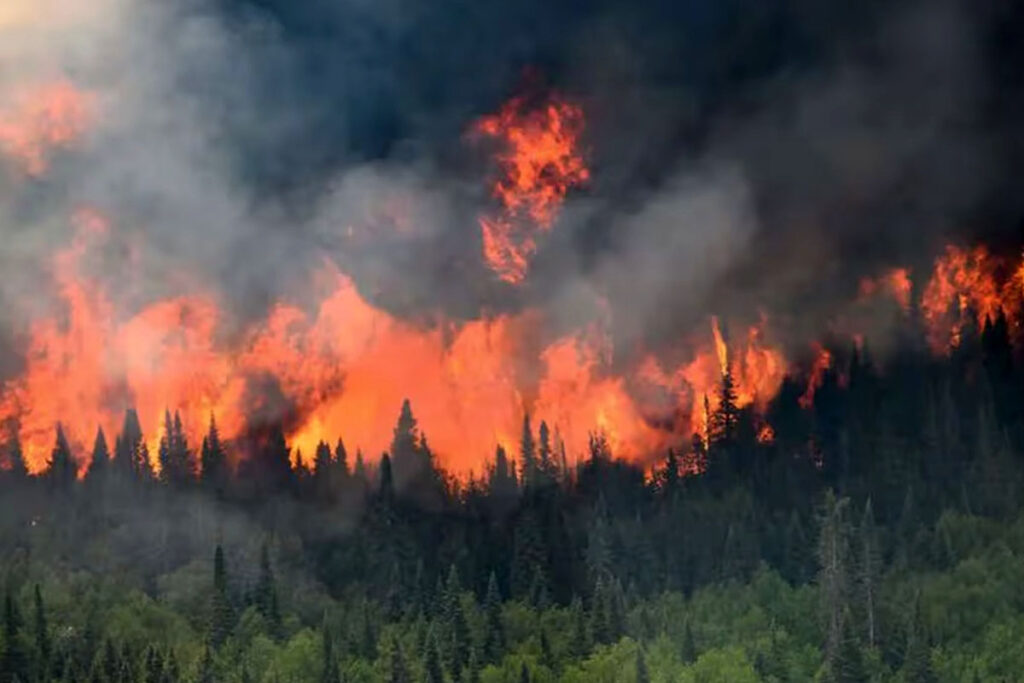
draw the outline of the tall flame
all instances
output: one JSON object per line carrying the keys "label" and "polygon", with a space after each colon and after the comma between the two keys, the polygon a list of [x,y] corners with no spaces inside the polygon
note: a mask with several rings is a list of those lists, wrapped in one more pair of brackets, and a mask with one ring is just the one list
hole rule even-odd
{"label": "tall flame", "polygon": [[586,182],[591,175],[577,146],[583,127],[583,114],[580,107],[555,95],[540,106],[533,106],[524,98],[513,98],[495,114],[483,117],[474,125],[474,131],[480,135],[496,140],[499,146],[496,159],[500,174],[490,189],[500,208],[497,213],[480,217],[484,259],[500,279],[510,283],[518,283],[524,279],[532,258],[537,249],[537,234],[551,229],[569,190]]}

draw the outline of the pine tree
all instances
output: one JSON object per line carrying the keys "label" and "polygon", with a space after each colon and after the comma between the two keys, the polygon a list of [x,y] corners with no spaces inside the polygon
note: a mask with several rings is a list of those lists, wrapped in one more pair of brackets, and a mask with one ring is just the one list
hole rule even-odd
{"label": "pine tree", "polygon": [[574,659],[581,659],[588,655],[591,648],[589,635],[586,623],[586,617],[582,603],[578,597],[574,597],[570,607],[571,618],[570,649],[572,655]]}
{"label": "pine tree", "polygon": [[86,475],[87,480],[99,481],[106,475],[110,460],[110,456],[104,432],[102,427],[98,427],[88,469]]}
{"label": "pine tree", "polygon": [[0,683],[12,683],[17,680],[27,683],[30,679],[30,672],[29,659],[25,650],[22,638],[22,622],[20,613],[9,589],[4,596],[3,632],[2,650],[0,650]]}
{"label": "pine tree", "polygon": [[448,577],[444,588],[445,602],[443,617],[446,632],[445,637],[447,643],[446,662],[448,670],[458,675],[469,660],[469,628],[461,603],[462,587],[456,567],[452,565],[449,570]]}
{"label": "pine tree", "polygon": [[218,495],[222,495],[226,489],[230,475],[226,454],[220,438],[219,433],[214,416],[211,414],[207,433],[203,440],[200,458],[200,479],[204,487]]}
{"label": "pine tree", "polygon": [[18,430],[16,425],[11,425],[8,430],[7,455],[7,475],[16,481],[23,481],[28,475],[27,466],[25,460]]}
{"label": "pine tree", "polygon": [[829,662],[829,683],[867,683],[869,679],[861,650],[854,627],[851,612],[845,608],[840,618],[840,634],[836,652]]}
{"label": "pine tree", "polygon": [[920,594],[916,594],[912,610],[912,614],[907,632],[907,640],[902,669],[903,680],[909,683],[934,683],[937,679],[931,665],[931,653],[922,616]]}
{"label": "pine tree", "polygon": [[[136,411],[130,408],[126,410],[121,432],[116,439],[115,451],[113,461],[114,467],[124,479],[138,478],[140,474],[140,467],[139,456],[143,440],[141,428]],[[148,468],[148,461],[144,464]]]}
{"label": "pine tree", "polygon": [[483,652],[487,662],[492,663],[499,661],[504,652],[505,644],[505,636],[501,610],[501,599],[495,574],[492,570],[489,577],[484,606],[485,618],[485,634],[483,646]]}
{"label": "pine tree", "polygon": [[158,455],[161,469],[160,478],[163,483],[178,486],[183,486],[190,482],[194,476],[191,457],[188,448],[187,440],[180,418],[180,414],[176,411],[172,417],[170,412],[165,410],[164,423],[164,433],[160,441]]}
{"label": "pine tree", "polygon": [[818,556],[820,569],[818,579],[822,612],[826,622],[826,661],[830,663],[834,661],[841,644],[843,623],[843,613],[847,603],[849,560],[849,530],[846,518],[847,499],[837,499],[831,490],[827,490],[821,512]]}
{"label": "pine tree", "polygon": [[350,475],[349,468],[347,451],[343,441],[340,437],[335,446],[334,458],[333,462],[339,477],[343,480]]}
{"label": "pine tree", "polygon": [[635,683],[650,683],[650,677],[644,656],[642,648],[638,645],[636,649],[635,674]]}
{"label": "pine tree", "polygon": [[537,466],[536,449],[530,421],[529,413],[524,414],[520,444],[521,481],[524,489],[528,489],[534,487],[537,482]]}
{"label": "pine tree", "polygon": [[333,638],[329,624],[325,615],[321,631],[322,635],[322,652],[321,683],[340,683],[340,672],[337,660],[334,655]]}
{"label": "pine tree", "polygon": [[866,503],[859,530],[860,540],[859,574],[861,593],[864,609],[867,643],[869,647],[874,647],[876,643],[878,586],[881,572],[881,556],[871,501],[870,497]]}
{"label": "pine tree", "polygon": [[268,546],[264,543],[261,547],[260,556],[259,573],[255,596],[255,603],[258,611],[267,621],[271,628],[272,632],[276,637],[280,635],[281,620],[274,576],[270,561]]}
{"label": "pine tree", "polygon": [[77,470],[72,454],[61,423],[56,425],[56,438],[54,447],[47,465],[46,475],[54,488],[63,491],[69,491],[76,480]]}
{"label": "pine tree", "polygon": [[326,442],[320,441],[317,445],[314,457],[312,474],[314,494],[318,500],[327,501],[332,498],[332,483],[333,463],[330,448]]}
{"label": "pine tree", "polygon": [[222,547],[218,544],[215,549],[214,560],[213,594],[211,606],[211,615],[209,639],[211,644],[216,648],[221,646],[230,634],[234,621],[232,610],[228,595],[226,567]]}
{"label": "pine tree", "polygon": [[684,625],[684,630],[681,651],[681,659],[683,663],[691,663],[696,661],[698,654],[691,623],[691,619],[687,618]]}
{"label": "pine tree", "polygon": [[36,673],[38,680],[47,680],[52,666],[52,646],[40,587],[38,583],[34,587],[34,614]]}
{"label": "pine tree", "polygon": [[539,428],[538,437],[538,467],[540,475],[540,483],[545,486],[549,486],[555,482],[557,473],[557,467],[554,461],[549,429],[546,422],[542,421]]}
{"label": "pine tree", "polygon": [[382,455],[379,467],[379,496],[382,501],[387,504],[391,503],[394,499],[394,485],[392,469],[392,464],[390,456],[385,451]]}
{"label": "pine tree", "polygon": [[426,683],[444,683],[444,676],[439,656],[435,633],[431,630],[427,640],[426,648],[427,648],[424,660],[424,670]]}

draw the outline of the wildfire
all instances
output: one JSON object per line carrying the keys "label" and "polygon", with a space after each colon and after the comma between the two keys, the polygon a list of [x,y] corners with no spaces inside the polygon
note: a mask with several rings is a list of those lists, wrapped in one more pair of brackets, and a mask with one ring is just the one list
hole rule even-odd
{"label": "wildfire", "polygon": [[861,281],[860,288],[860,295],[863,300],[882,292],[894,299],[903,311],[908,311],[910,307],[912,294],[912,282],[909,269],[904,268],[893,268],[877,279],[866,278]]}
{"label": "wildfire", "polygon": [[922,295],[921,306],[922,315],[928,327],[929,342],[937,352],[960,344],[962,329],[969,316],[974,315],[979,328],[988,320],[994,320],[1002,313],[1009,318],[1016,316],[1017,310],[1012,304],[1019,303],[1020,291],[1015,279],[1009,279],[1005,287],[1001,287],[998,280],[999,262],[982,246],[969,250],[949,246],[943,255],[937,259],[933,274]]}
{"label": "wildfire", "polygon": [[499,148],[496,159],[500,174],[490,189],[501,208],[495,215],[480,216],[484,259],[501,280],[515,284],[523,280],[536,251],[538,234],[551,229],[568,191],[588,181],[590,173],[578,148],[584,122],[581,107],[554,95],[546,103],[536,106],[521,97],[512,99],[495,114],[481,118],[472,129],[478,134],[497,141]]}
{"label": "wildfire", "polygon": [[557,339],[538,352],[531,341],[545,322],[537,311],[421,328],[396,318],[365,301],[349,278],[325,261],[319,276],[330,292],[313,312],[282,302],[228,345],[218,333],[224,318],[215,297],[202,293],[157,301],[123,317],[102,283],[84,273],[83,261],[90,251],[104,247],[109,223],[93,209],[76,216],[77,234],[71,245],[53,257],[54,285],[63,310],[34,321],[29,330],[24,372],[3,386],[0,420],[17,423],[30,471],[42,471],[52,446],[54,425],[60,420],[82,466],[97,425],[113,438],[126,408],[136,407],[154,459],[164,410],[179,411],[192,443],[198,443],[212,414],[226,439],[238,438],[254,422],[275,420],[284,423],[294,452],[312,453],[318,440],[339,437],[373,455],[387,448],[399,405],[408,396],[434,450],[448,468],[463,472],[479,465],[497,442],[514,448],[525,410],[558,428],[571,455],[584,454],[590,430],[603,429],[616,455],[638,458],[659,449],[671,435],[648,424],[643,411],[627,390],[624,378],[610,373],[607,337],[595,328]]}
{"label": "wildfire", "polygon": [[813,345],[815,352],[815,357],[811,369],[806,389],[798,400],[801,407],[805,409],[809,409],[813,406],[815,393],[823,384],[826,372],[832,367],[833,360],[831,352],[816,341]]}
{"label": "wildfire", "polygon": [[63,80],[52,83],[22,90],[0,111],[0,149],[18,163],[26,174],[39,177],[47,170],[53,150],[69,147],[84,134],[90,117],[91,99],[68,82]]}
{"label": "wildfire", "polygon": [[[665,370],[660,362],[652,356],[645,359],[639,370],[639,375],[647,384],[663,388],[674,396],[677,409],[684,411],[688,418],[687,427],[689,433],[707,437],[709,416],[719,409],[724,378],[728,375],[735,397],[735,408],[753,406],[759,414],[778,392],[787,371],[787,364],[782,351],[767,344],[764,339],[765,319],[749,327],[742,343],[731,348],[716,317],[712,317],[710,339],[698,343],[692,360],[672,370]],[[763,430],[763,424],[760,430],[764,443],[774,438],[772,430]]]}

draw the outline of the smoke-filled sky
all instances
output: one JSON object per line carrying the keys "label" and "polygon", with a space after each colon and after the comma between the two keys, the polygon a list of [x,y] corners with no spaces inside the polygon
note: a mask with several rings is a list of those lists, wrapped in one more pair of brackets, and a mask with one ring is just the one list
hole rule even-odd
{"label": "smoke-filled sky", "polygon": [[[315,304],[309,273],[328,259],[352,277],[361,295],[382,309],[420,325],[539,308],[551,322],[552,337],[598,318],[610,326],[615,350],[669,346],[712,313],[751,320],[764,310],[784,321],[780,335],[803,340],[818,335],[837,306],[855,296],[860,278],[889,266],[926,264],[945,241],[987,239],[1015,244],[1020,227],[1024,138],[1017,29],[1024,25],[1024,12],[1007,2],[861,2],[843,10],[804,0],[525,2],[386,0],[4,0],[0,8],[0,285],[12,350],[25,321],[54,304],[46,286],[54,252],[67,245],[83,206],[110,216],[113,243],[91,272],[113,287],[116,306],[128,309],[186,290],[214,291],[234,321],[260,318],[276,300]],[[555,92],[578,105],[586,117],[580,144],[590,170],[588,182],[570,190],[550,232],[542,236],[525,281],[516,287],[497,279],[482,261],[478,215],[494,207],[487,180],[496,172],[486,144],[470,134],[473,124],[513,97]]]}
{"label": "smoke-filled sky", "polygon": [[[4,176],[5,272],[50,249],[70,201],[102,205],[161,255],[154,272],[181,258],[220,282],[242,304],[260,307],[320,250],[332,251],[382,303],[397,310],[439,307],[457,316],[555,298],[585,282],[601,291],[620,314],[624,336],[668,326],[675,316],[703,315],[710,296],[721,306],[741,306],[751,296],[778,307],[856,285],[845,273],[879,261],[902,262],[931,252],[941,235],[1017,229],[1020,129],[1010,6],[981,10],[969,2],[867,3],[842,11],[802,2],[629,2],[573,3],[242,1],[162,3],[143,0],[18,0],[3,3],[0,91],[9,102],[23,89],[65,78],[91,96],[90,123],[74,154],[58,155],[45,179],[27,183],[8,167]],[[479,262],[474,214],[486,198],[482,153],[465,135],[472,121],[523,89],[551,86],[575,99],[586,112],[585,146],[593,172],[589,186],[572,194],[552,238],[542,245],[526,288],[514,293],[489,281]],[[408,235],[385,234],[347,251],[339,238],[345,225],[374,219],[374,204],[402,197],[415,225]]]}

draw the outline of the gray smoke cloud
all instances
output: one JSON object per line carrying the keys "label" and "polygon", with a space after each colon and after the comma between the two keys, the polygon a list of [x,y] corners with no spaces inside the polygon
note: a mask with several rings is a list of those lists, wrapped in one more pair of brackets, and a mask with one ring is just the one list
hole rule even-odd
{"label": "gray smoke cloud", "polygon": [[[994,154],[1005,129],[993,124],[989,98],[997,77],[982,47],[991,17],[954,1],[865,6],[846,15],[811,7],[766,8],[760,3],[699,3],[687,9],[607,2],[579,12],[530,2],[513,8],[490,2],[459,11],[450,3],[188,2],[121,0],[61,3],[62,13],[19,0],[0,19],[0,101],[9,101],[23,85],[64,77],[95,97],[95,116],[81,141],[52,155],[49,172],[32,180],[6,158],[0,188],[5,303],[14,318],[37,306],[49,255],[70,236],[69,214],[79,205],[96,205],[112,216],[118,240],[144,246],[129,279],[116,258],[103,261],[102,274],[113,282],[142,283],[116,291],[125,307],[190,286],[217,291],[238,318],[258,317],[277,298],[307,296],[308,274],[325,256],[338,263],[376,304],[404,317],[462,319],[529,306],[543,308],[570,327],[608,303],[616,340],[625,346],[668,344],[711,312],[751,317],[762,307],[817,335],[836,301],[849,300],[861,275],[900,261],[925,261],[938,243],[975,223],[1006,174],[1007,159]],[[464,131],[515,91],[524,66],[532,66],[587,111],[586,146],[593,170],[592,183],[571,195],[552,233],[543,240],[527,285],[517,289],[499,283],[482,265],[476,216],[488,205],[485,179],[494,170]]]}

